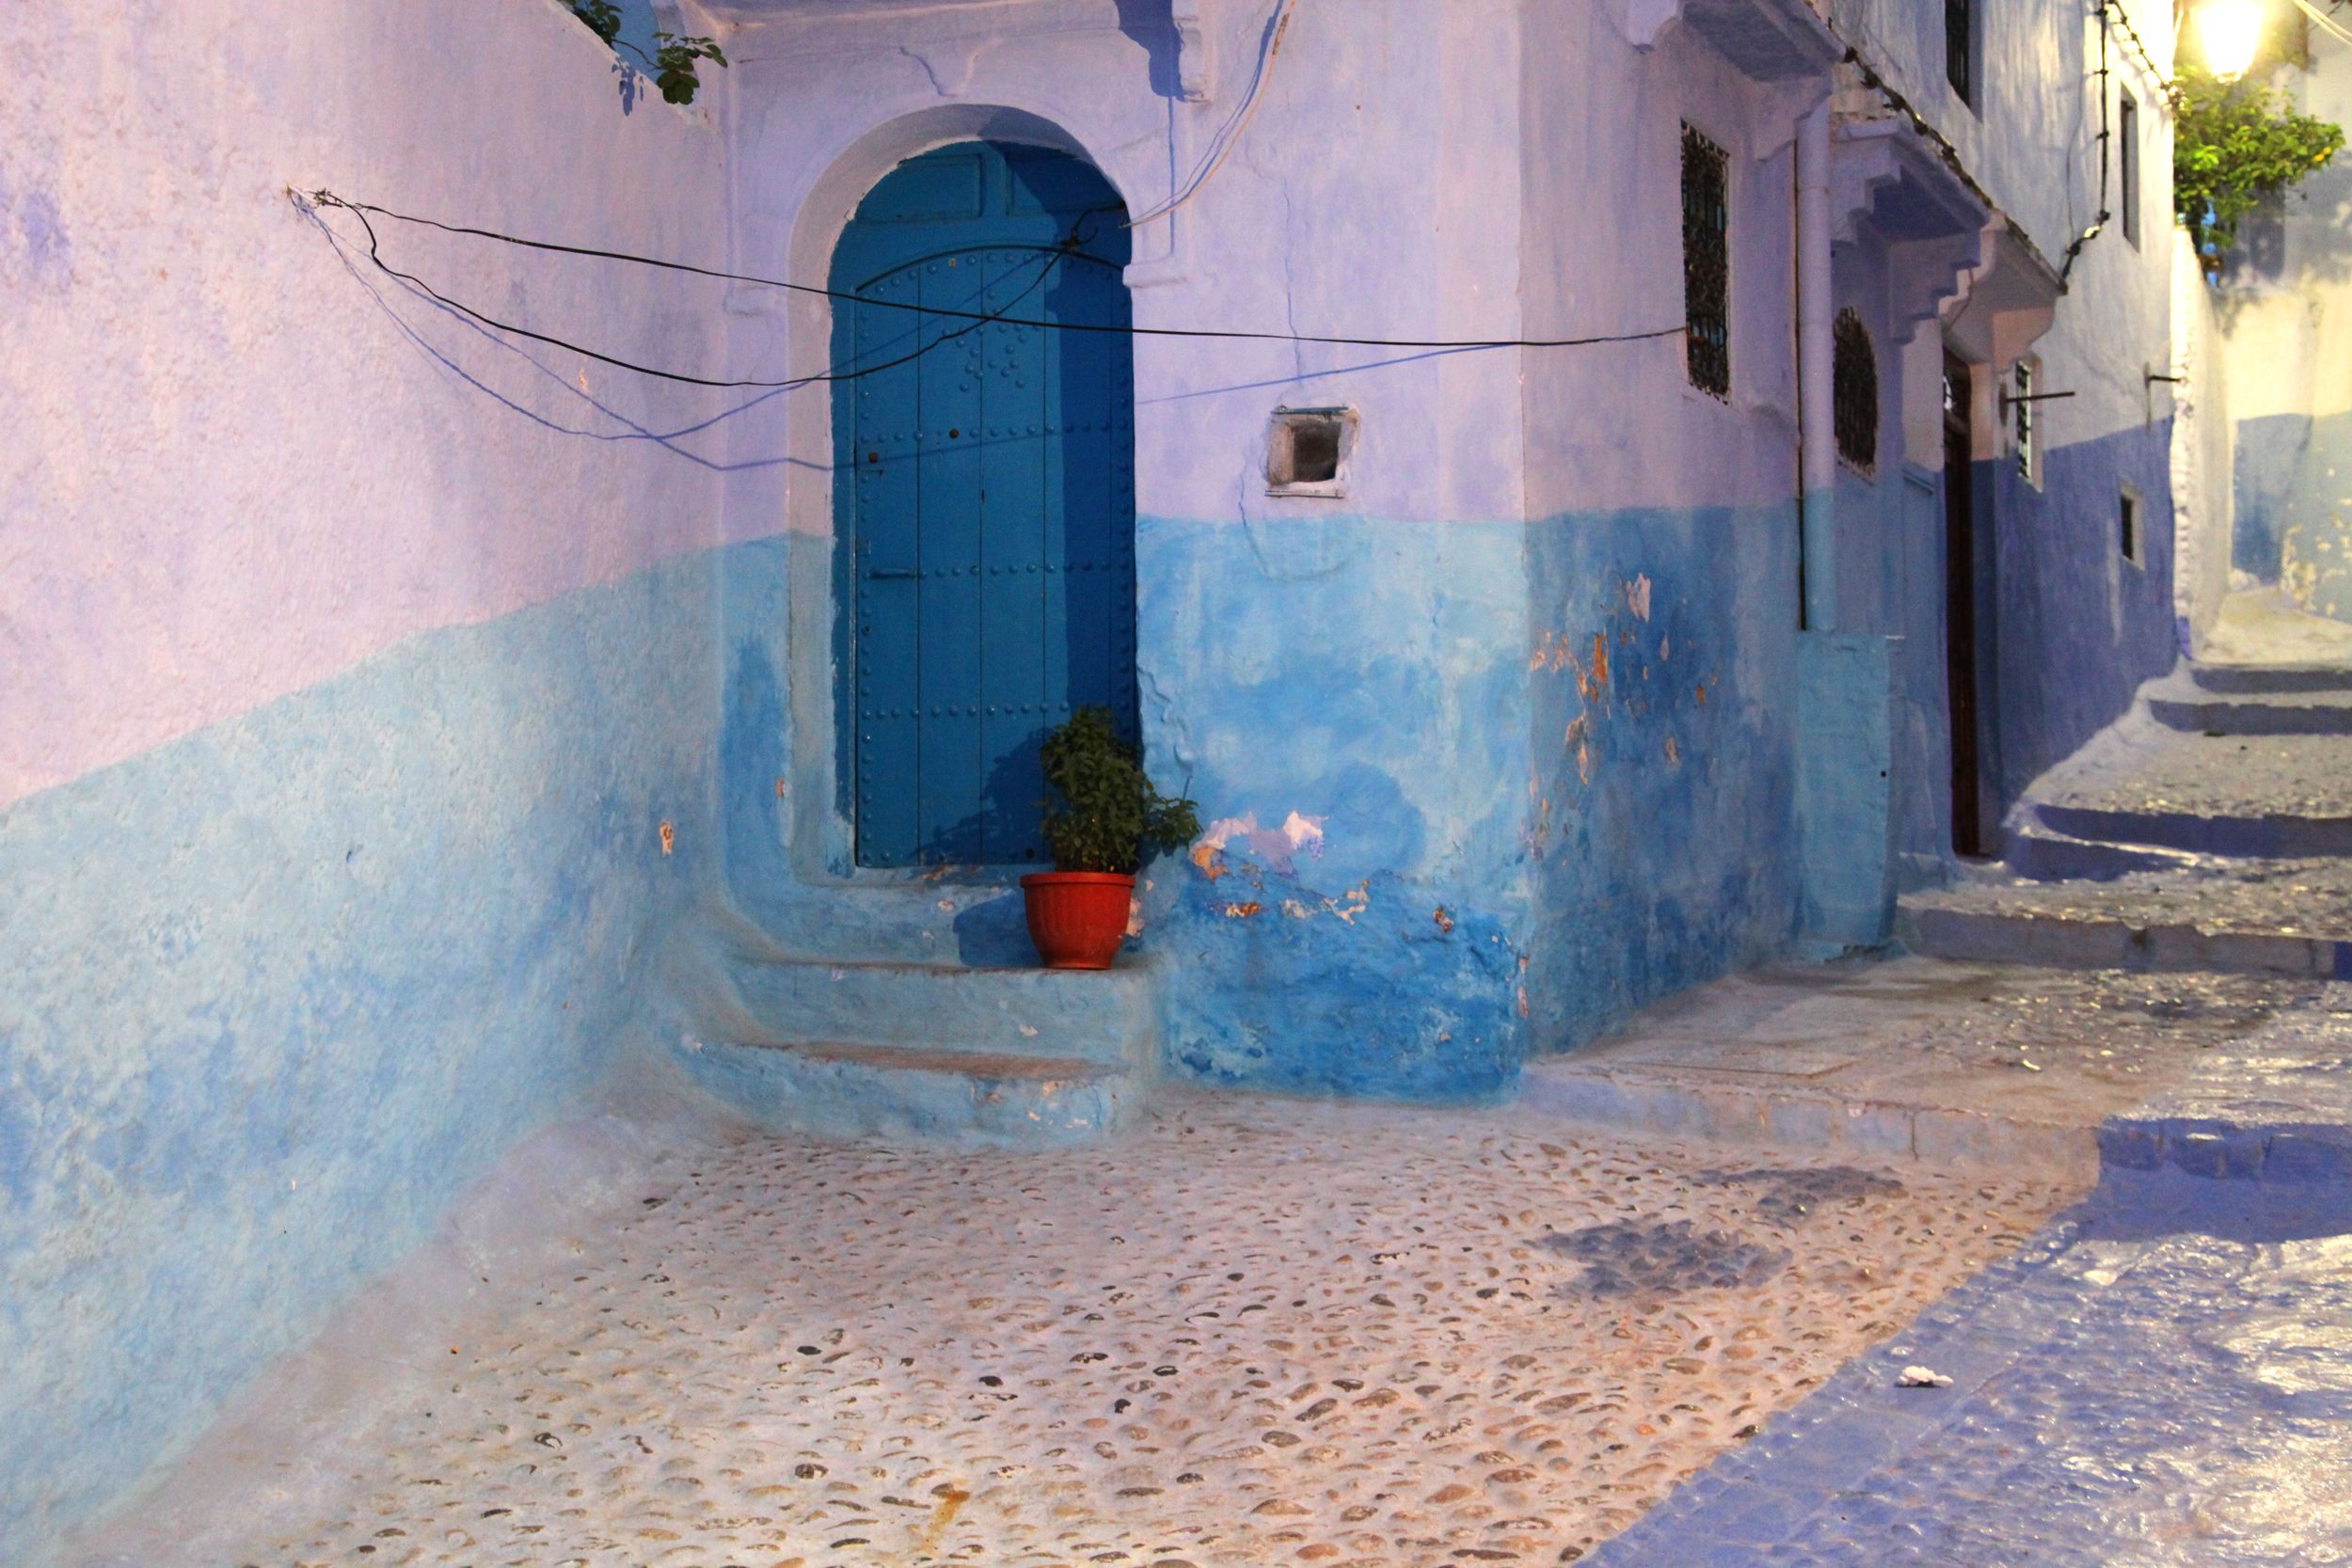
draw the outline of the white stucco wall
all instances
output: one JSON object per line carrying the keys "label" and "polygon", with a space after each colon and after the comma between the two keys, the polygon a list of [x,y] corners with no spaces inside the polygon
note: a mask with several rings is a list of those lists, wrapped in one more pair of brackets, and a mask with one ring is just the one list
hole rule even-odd
{"label": "white stucco wall", "polygon": [[1669,24],[1647,49],[1630,44],[1605,6],[1531,6],[1525,70],[1526,315],[1531,337],[1572,337],[1679,326],[1684,319],[1680,186],[1681,126],[1687,120],[1729,152],[1731,395],[1719,399],[1691,387],[1679,337],[1606,346],[1530,351],[1524,370],[1530,517],[1615,508],[1774,505],[1792,501],[1797,488],[1792,270],[1792,103],[1783,92],[1751,80],[1688,27]]}
{"label": "white stucco wall", "polygon": [[[2090,8],[2064,0],[2034,0],[2018,7],[1981,6],[1979,77],[1975,106],[1961,102],[1946,81],[1942,7],[1901,0],[1832,0],[1830,19],[1935,131],[1950,141],[1963,166],[2054,268],[2100,211],[2099,23]],[[2141,202],[2136,245],[2123,236],[2117,167],[2109,166],[2109,224],[2084,245],[2049,332],[2034,344],[2047,390],[2074,389],[2075,398],[2042,405],[2040,431],[2045,447],[2062,446],[2137,427],[2169,412],[2164,386],[2145,383],[2146,370],[2163,371],[2169,357],[2169,305],[2170,127],[2160,86],[2117,26],[2109,37],[2108,126],[2114,126],[2114,93],[2127,90],[2138,105]],[[2171,20],[2167,8],[2135,0],[2120,7],[2161,72],[2170,70]]]}
{"label": "white stucco wall", "polygon": [[[2352,230],[2345,222],[2352,206],[2352,164],[2343,157],[2301,183],[2285,198],[2275,267],[2247,264],[2244,257],[2233,258],[2221,281],[2217,302],[2227,337],[2233,417],[2243,421],[2284,413],[2320,417],[2352,410]],[[2310,70],[2278,67],[2266,84],[2302,112],[2352,126],[2352,48],[2312,28]],[[2249,238],[2262,220],[2250,217],[2243,227]]]}
{"label": "white stucco wall", "polygon": [[2170,370],[2175,416],[2170,454],[2174,510],[2174,605],[2185,652],[2193,652],[2212,627],[2230,587],[2233,512],[2234,427],[2230,400],[2228,351],[2215,300],[2186,230],[2175,229],[2173,302],[2175,350]]}
{"label": "white stucco wall", "polygon": [[[2352,617],[2352,162],[2342,156],[2288,193],[2279,216],[2250,215],[2241,227],[2241,245],[2225,269],[2214,298],[2224,336],[2228,408],[2236,430],[2239,466],[2233,564],[2254,580],[2280,582],[2310,607],[2339,617]],[[2311,28],[2310,70],[2278,67],[2267,83],[2302,112],[2352,126],[2352,47]]]}

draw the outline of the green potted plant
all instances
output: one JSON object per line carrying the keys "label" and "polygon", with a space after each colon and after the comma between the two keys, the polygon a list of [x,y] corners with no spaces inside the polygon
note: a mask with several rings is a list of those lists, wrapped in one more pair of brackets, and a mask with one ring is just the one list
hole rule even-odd
{"label": "green potted plant", "polygon": [[1107,969],[1126,936],[1136,870],[1152,853],[1184,846],[1200,832],[1194,801],[1161,796],[1143,770],[1138,750],[1118,736],[1109,708],[1081,707],[1042,743],[1041,756],[1045,776],[1065,803],[1048,808],[1041,827],[1057,870],[1022,877],[1029,933],[1049,968]]}

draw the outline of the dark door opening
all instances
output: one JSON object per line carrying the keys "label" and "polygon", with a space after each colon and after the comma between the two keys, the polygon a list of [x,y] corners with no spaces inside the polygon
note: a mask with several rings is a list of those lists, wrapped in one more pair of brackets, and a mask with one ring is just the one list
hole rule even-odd
{"label": "dark door opening", "polygon": [[1981,719],[1978,673],[1979,556],[1972,467],[1974,449],[1970,365],[1949,353],[1945,356],[1943,385],[1946,600],[1946,650],[1953,847],[1960,856],[1988,856],[1982,798]]}

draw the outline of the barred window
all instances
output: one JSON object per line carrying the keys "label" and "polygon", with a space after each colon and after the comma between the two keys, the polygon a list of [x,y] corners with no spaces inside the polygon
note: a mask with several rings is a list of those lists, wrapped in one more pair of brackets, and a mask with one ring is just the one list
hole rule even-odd
{"label": "barred window", "polygon": [[1840,311],[1834,323],[1832,370],[1834,425],[1838,454],[1845,462],[1866,474],[1875,473],[1879,436],[1879,382],[1874,349],[1867,330],[1855,310],[1850,308]]}
{"label": "barred window", "polygon": [[2016,472],[2030,483],[2036,479],[2035,454],[2034,401],[2035,377],[2033,364],[2021,358],[2013,367],[2011,394],[2009,400]]}
{"label": "barred window", "polygon": [[1728,159],[1724,149],[1686,123],[1682,126],[1681,178],[1687,370],[1692,385],[1720,397],[1728,395]]}
{"label": "barred window", "polygon": [[1947,83],[1962,103],[1973,106],[1975,103],[1975,32],[1972,0],[1945,0],[1945,34]]}

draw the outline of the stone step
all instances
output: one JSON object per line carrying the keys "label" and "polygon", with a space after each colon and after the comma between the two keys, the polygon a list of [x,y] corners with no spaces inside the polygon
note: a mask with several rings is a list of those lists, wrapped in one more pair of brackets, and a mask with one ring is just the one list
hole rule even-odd
{"label": "stone step", "polygon": [[942,1051],[844,1042],[717,1042],[689,1040],[680,1055],[688,1074],[739,1113],[771,1131],[849,1137],[893,1136],[952,1144],[1026,1148],[1083,1141],[1123,1126],[1140,1110],[1151,1079],[1148,1071],[1056,1056]]}
{"label": "stone step", "polygon": [[1035,964],[1037,957],[1026,932],[1022,892],[1009,882],[944,879],[909,881],[795,886],[775,899],[759,903],[748,911],[767,942],[780,955],[818,961],[881,960],[1008,967]]}
{"label": "stone step", "polygon": [[2082,880],[2106,881],[2139,872],[2192,869],[2202,863],[2184,851],[2077,837],[2047,827],[2028,813],[2021,814],[2005,832],[2004,864],[2012,876],[2038,881]]}
{"label": "stone step", "polygon": [[2187,667],[2193,683],[2205,691],[2228,694],[2254,694],[2352,692],[2352,667],[2341,664],[2288,664],[2273,665],[2197,663]]}
{"label": "stone step", "polygon": [[1157,1072],[1160,1045],[1158,972],[1142,961],[1101,972],[1052,971],[1035,965],[972,965],[869,958],[814,959],[792,951],[766,926],[724,906],[707,911],[710,939],[681,944],[666,958],[667,988],[675,997],[679,1065],[707,1090],[763,1125],[850,1136],[893,1133],[992,1144],[1062,1143],[1116,1126],[1138,1108]]}
{"label": "stone step", "polygon": [[2194,670],[2152,683],[2143,689],[2150,714],[2160,723],[2173,730],[2215,736],[2352,735],[2352,683],[2321,689],[2290,688],[2276,691],[2215,689]]}
{"label": "stone step", "polygon": [[2273,1022],[2249,1038],[2202,1058],[2192,1074],[2105,1121],[2098,1132],[2103,1165],[2111,1176],[2175,1172],[2206,1179],[2258,1181],[2275,1189],[2315,1188],[2331,1191],[2339,1214],[2352,1213],[2344,1199],[2352,1196],[2352,1052],[2329,1020],[2290,1015]]}
{"label": "stone step", "polygon": [[1158,1030],[1155,974],[1142,964],[1092,972],[1024,967],[974,967],[886,960],[812,962],[755,958],[734,965],[736,990],[763,1038],[919,1048],[930,1051],[1065,1059],[1147,1069],[1156,1058]]}
{"label": "stone step", "polygon": [[2011,1110],[1921,1103],[1895,1088],[1811,1081],[1800,1074],[1619,1064],[1602,1048],[1531,1065],[1522,1075],[1517,1102],[1527,1110],[1620,1135],[1633,1130],[1661,1136],[1806,1152],[1819,1157],[1853,1162],[1913,1162],[2086,1174],[2097,1164],[2096,1132],[2065,1117],[2021,1115]]}
{"label": "stone step", "polygon": [[2352,857],[2352,816],[2283,814],[2223,815],[2042,802],[2028,807],[2029,814],[2041,826],[2079,841],[2094,841],[2236,858]]}
{"label": "stone step", "polygon": [[2194,901],[2184,898],[2176,915],[2154,918],[2125,909],[2037,907],[2031,899],[1988,899],[1982,887],[1909,895],[1898,903],[1897,936],[1912,952],[1945,958],[2067,968],[2265,974],[2324,978],[2352,978],[2352,934],[2324,935],[2278,928],[2238,927],[2199,920]]}

